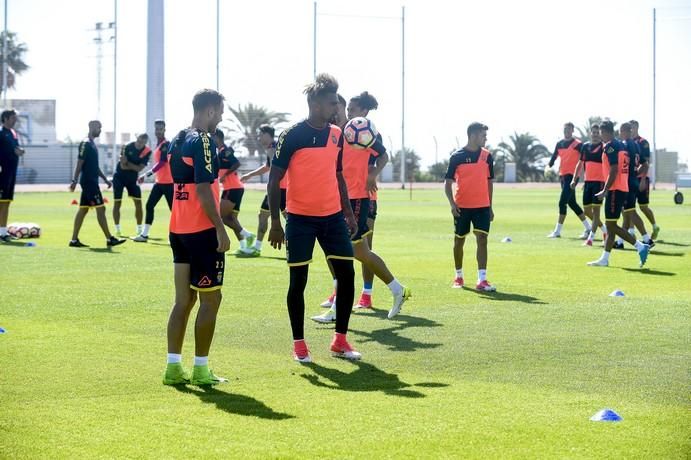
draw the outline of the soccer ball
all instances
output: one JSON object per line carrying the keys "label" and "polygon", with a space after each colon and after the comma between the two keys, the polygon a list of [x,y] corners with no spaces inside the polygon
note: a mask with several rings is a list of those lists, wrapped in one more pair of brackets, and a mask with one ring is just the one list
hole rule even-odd
{"label": "soccer ball", "polygon": [[375,142],[378,136],[378,132],[373,122],[364,117],[355,117],[347,122],[343,132],[346,142],[356,148],[363,149],[371,147]]}
{"label": "soccer ball", "polygon": [[29,237],[32,238],[39,238],[41,235],[41,230],[40,226],[37,225],[32,223],[29,228]]}

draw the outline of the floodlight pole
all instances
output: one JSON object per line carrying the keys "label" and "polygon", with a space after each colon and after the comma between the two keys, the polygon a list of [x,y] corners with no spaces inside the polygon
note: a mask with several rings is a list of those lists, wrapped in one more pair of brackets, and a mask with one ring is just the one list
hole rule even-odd
{"label": "floodlight pole", "polygon": [[216,90],[220,92],[220,0],[217,0],[216,3]]}
{"label": "floodlight pole", "polygon": [[655,186],[657,173],[657,143],[656,130],[657,90],[657,56],[656,52],[657,42],[657,12],[655,8],[653,8],[653,149],[650,153],[651,158],[649,162],[653,165],[653,169],[650,175],[651,182],[653,183],[653,190],[655,190]]}
{"label": "floodlight pole", "polygon": [[117,5],[118,1],[114,0],[113,38],[114,42],[113,69],[113,129],[112,150],[113,172],[119,159],[117,153],[117,34],[117,20]]}
{"label": "floodlight pole", "polygon": [[7,55],[8,51],[7,40],[8,29],[7,31],[8,15],[8,1],[6,0],[4,2],[4,33],[3,37],[2,50],[3,61],[2,66],[2,82],[3,102],[3,106],[6,110],[7,106],[7,92],[8,80],[7,76],[8,68],[8,62]]}
{"label": "floodlight pole", "polygon": [[314,1],[313,8],[313,78],[316,78],[317,54],[317,1]]}
{"label": "floodlight pole", "polygon": [[405,6],[402,6],[401,21],[401,50],[402,54],[401,75],[402,86],[401,101],[402,106],[401,109],[401,169],[400,167],[401,175],[400,179],[401,181],[401,188],[405,190],[405,175],[406,165],[405,161],[406,157],[405,146]]}

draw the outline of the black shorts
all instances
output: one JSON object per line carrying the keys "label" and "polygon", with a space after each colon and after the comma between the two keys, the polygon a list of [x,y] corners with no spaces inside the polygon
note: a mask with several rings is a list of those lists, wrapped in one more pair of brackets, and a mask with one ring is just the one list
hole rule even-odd
{"label": "black shorts", "polygon": [[0,172],[0,202],[8,202],[13,200],[17,173],[17,168],[7,167],[3,166]]}
{"label": "black shorts", "polygon": [[[286,207],[286,189],[280,189],[281,193],[281,197],[280,208],[281,212],[284,212]],[[260,210],[265,212],[269,212],[268,195],[267,193],[264,198],[262,202]]]}
{"label": "black shorts", "polygon": [[212,228],[198,232],[185,234],[168,233],[174,263],[190,264],[190,288],[199,291],[210,291],[220,289],[223,283],[225,260],[225,253],[220,253],[216,251],[218,243],[215,229]]}
{"label": "black shorts", "polygon": [[129,197],[140,201],[142,195],[140,186],[137,184],[137,180],[127,179],[123,180],[121,177],[116,174],[113,178],[113,188],[114,200],[121,200],[123,196],[123,190],[126,189]]}
{"label": "black shorts", "polygon": [[369,211],[370,202],[369,198],[362,198],[360,199],[351,199],[350,202],[358,227],[356,234],[351,237],[351,241],[354,243],[360,242],[363,238],[370,230],[367,222]]}
{"label": "black shorts", "polygon": [[603,202],[594,196],[598,193],[604,188],[604,182],[594,181],[586,181],[584,184],[582,202],[583,200],[583,206],[600,206]]}
{"label": "black shorts", "polygon": [[639,178],[639,180],[645,184],[645,188],[642,192],[640,189],[637,189],[637,201],[640,206],[647,206],[649,203],[649,193],[650,181],[648,177]]}
{"label": "black shorts", "polygon": [[490,207],[484,207],[482,208],[459,208],[460,216],[454,219],[456,237],[463,238],[470,233],[471,223],[473,227],[473,231],[488,234],[490,230]]}
{"label": "black shorts", "polygon": [[342,211],[332,215],[323,217],[288,214],[286,228],[286,251],[288,266],[295,266],[311,264],[315,240],[318,241],[327,259],[336,259],[353,260],[353,250],[348,229]]}
{"label": "black shorts", "polygon": [[628,212],[635,211],[638,192],[639,183],[637,177],[636,180],[629,180],[628,185],[628,190],[625,201],[624,206],[624,212]]}
{"label": "black shorts", "polygon": [[618,190],[609,190],[606,195],[605,200],[605,221],[617,221],[621,215],[627,196],[627,192],[622,191]]}
{"label": "black shorts", "polygon": [[236,189],[231,189],[223,191],[221,199],[229,201],[234,204],[233,213],[239,213],[241,204],[245,189],[243,188],[234,188]]}
{"label": "black shorts", "polygon": [[369,210],[368,215],[368,219],[375,220],[376,220],[377,214],[377,200],[374,200],[370,199]]}
{"label": "black shorts", "polygon": [[99,207],[104,206],[104,203],[101,191],[98,182],[87,182],[80,184],[81,190],[81,195],[79,204],[81,208],[92,207]]}

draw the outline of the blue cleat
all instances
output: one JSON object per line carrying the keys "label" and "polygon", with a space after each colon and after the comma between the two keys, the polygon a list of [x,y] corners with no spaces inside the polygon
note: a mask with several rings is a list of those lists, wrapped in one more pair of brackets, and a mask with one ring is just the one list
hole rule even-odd
{"label": "blue cleat", "polygon": [[638,253],[640,261],[640,267],[644,266],[650,251],[650,245],[646,244],[643,244],[642,248],[638,250]]}

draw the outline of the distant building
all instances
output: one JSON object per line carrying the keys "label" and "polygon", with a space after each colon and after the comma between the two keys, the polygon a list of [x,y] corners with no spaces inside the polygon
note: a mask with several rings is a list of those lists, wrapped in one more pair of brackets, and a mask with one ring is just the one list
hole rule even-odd
{"label": "distant building", "polygon": [[657,149],[656,154],[656,181],[662,183],[674,183],[676,179],[675,173],[679,171],[678,154],[677,152],[671,152],[664,149]]}
{"label": "distant building", "polygon": [[56,133],[56,101],[48,99],[8,99],[6,105],[8,109],[15,109],[18,113],[18,121],[14,128],[19,135],[21,145],[41,145],[54,144],[57,142]]}

